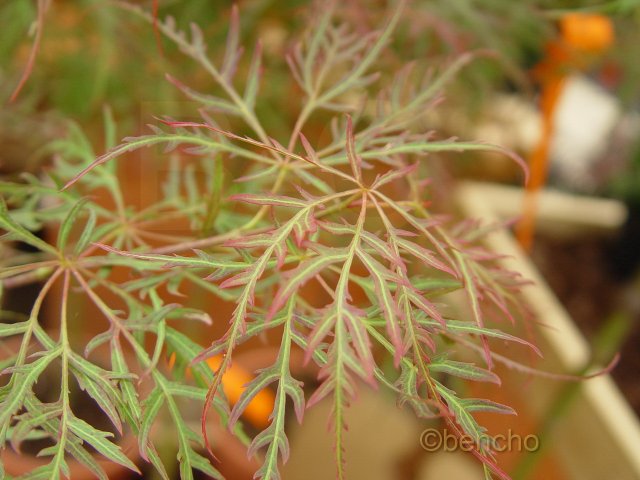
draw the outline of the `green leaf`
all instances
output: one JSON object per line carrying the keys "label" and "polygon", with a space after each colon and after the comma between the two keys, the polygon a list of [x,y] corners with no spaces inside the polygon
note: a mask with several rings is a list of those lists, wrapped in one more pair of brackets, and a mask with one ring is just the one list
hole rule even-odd
{"label": "green leaf", "polygon": [[140,430],[138,436],[140,451],[143,452],[143,458],[148,459],[144,453],[147,449],[146,446],[150,443],[149,436],[156,417],[164,403],[164,393],[160,387],[156,386],[154,389],[144,401],[143,413],[140,426]]}
{"label": "green leaf", "polygon": [[56,245],[57,245],[59,251],[63,252],[66,246],[69,235],[74,225],[79,214],[84,206],[88,200],[87,198],[82,198],[70,209],[67,215],[61,224]]}
{"label": "green leaf", "polygon": [[77,436],[97,450],[101,454],[108,459],[121,465],[139,474],[141,473],[136,466],[122,451],[119,446],[105,439],[113,434],[98,430],[86,422],[76,417],[71,416],[68,420],[68,424],[71,431]]}
{"label": "green leaf", "polygon": [[399,309],[388,287],[389,283],[400,284],[400,279],[372,257],[361,249],[357,249],[356,252],[358,256],[371,275],[374,285],[375,291],[377,295],[376,299],[377,305],[381,310],[385,319],[388,334],[394,347],[394,355],[395,363],[397,366],[405,350],[402,339],[402,333],[398,319],[400,318]]}
{"label": "green leaf", "polygon": [[239,47],[240,29],[240,24],[239,19],[238,8],[235,4],[232,6],[225,48],[225,53],[221,69],[220,71],[223,78],[230,80],[234,74],[241,52]]}
{"label": "green leaf", "polygon": [[14,335],[18,335],[24,333],[28,329],[30,321],[25,321],[23,322],[13,323],[9,324],[5,323],[0,323],[0,337],[5,337]]}
{"label": "green leaf", "polygon": [[206,398],[206,389],[204,388],[196,387],[175,382],[169,382],[169,390],[171,394],[188,398],[195,400],[202,401]]}
{"label": "green leaf", "polygon": [[210,234],[213,230],[216,219],[220,211],[222,203],[222,198],[224,183],[224,168],[222,156],[217,156],[214,161],[211,187],[209,193],[209,198],[207,202],[206,213],[202,228],[204,234]]}
{"label": "green leaf", "polygon": [[478,399],[475,398],[471,399],[463,399],[461,402],[464,407],[467,411],[480,412],[487,412],[511,415],[517,415],[515,410],[510,407],[490,400],[484,399]]}
{"label": "green leaf", "polygon": [[427,266],[440,270],[449,274],[455,278],[455,273],[449,266],[437,259],[433,252],[415,243],[400,237],[395,237],[395,242],[404,250],[423,262]]}
{"label": "green leaf", "polygon": [[[58,471],[53,471],[53,464],[48,464],[37,468],[17,478],[16,480],[51,480],[60,478]],[[38,455],[45,454],[42,452],[47,449],[43,449]]]}
{"label": "green leaf", "polygon": [[108,476],[104,470],[91,454],[82,448],[69,448],[68,450],[75,459],[86,467],[100,480],[109,480]]}
{"label": "green leaf", "polygon": [[346,148],[348,160],[355,179],[359,182],[363,181],[362,180],[362,162],[361,158],[357,155],[355,147],[355,142],[353,130],[353,126],[351,116],[347,116]]}
{"label": "green leaf", "polygon": [[[464,283],[464,289],[469,302],[474,320],[480,329],[484,327],[483,313],[480,304],[480,295],[477,289],[476,282],[469,269],[468,260],[458,251],[454,251],[454,255],[457,261]],[[486,336],[482,333],[480,337],[483,347],[485,361],[490,369],[493,367],[493,361],[491,357],[490,348]]]}
{"label": "green leaf", "polygon": [[108,417],[119,432],[122,433],[122,424],[115,404],[119,397],[118,392],[114,386],[106,377],[111,373],[87,361],[78,355],[72,353],[71,358],[72,370],[79,384],[80,388],[86,391],[95,401],[100,408]]}
{"label": "green leaf", "polygon": [[[310,173],[304,169],[295,169],[292,171],[306,183],[311,185],[320,191],[320,192],[328,195],[334,193],[334,189],[325,181]],[[304,138],[301,134],[301,139]]]}
{"label": "green leaf", "polygon": [[255,437],[251,444],[247,453],[250,457],[260,448],[266,446],[267,450],[261,467],[254,476],[255,478],[270,479],[280,479],[278,468],[279,455],[284,463],[288,460],[289,452],[289,445],[285,429],[285,424],[287,416],[287,395],[291,398],[298,421],[301,422],[305,406],[305,400],[302,383],[293,378],[290,373],[290,354],[293,337],[293,321],[295,301],[289,300],[285,315],[285,323],[278,357],[274,365],[260,372],[259,376],[247,386],[232,413],[232,418],[238,418],[251,399],[263,389],[272,381],[278,381],[278,386],[269,426]]}
{"label": "green leaf", "polygon": [[233,103],[222,98],[211,95],[204,94],[190,88],[167,73],[166,77],[171,83],[181,90],[184,95],[193,100],[214,110],[221,111],[233,115],[240,115],[241,111]]}
{"label": "green leaf", "polygon": [[500,384],[500,380],[498,376],[492,372],[469,363],[462,362],[445,359],[429,362],[428,367],[431,372],[439,372],[444,373],[468,380],[492,382],[490,383]]}
{"label": "green leaf", "polygon": [[52,253],[57,255],[57,250],[52,246],[47,243],[36,236],[14,220],[9,214],[4,198],[0,198],[0,227],[6,230],[11,234],[20,240],[42,251]]}
{"label": "green leaf", "polygon": [[40,428],[45,423],[50,420],[56,421],[62,415],[62,410],[60,405],[49,406],[49,405],[39,404],[37,410],[28,410],[24,413],[16,417],[16,422],[13,428],[11,436],[11,444],[14,449],[18,451],[21,443],[30,437],[33,431]]}
{"label": "green leaf", "polygon": [[88,357],[89,355],[94,349],[107,342],[113,338],[113,331],[110,329],[106,331],[99,334],[95,336],[86,344],[84,352],[85,357]]}
{"label": "green leaf", "polygon": [[282,283],[270,307],[268,317],[272,318],[279,309],[285,304],[292,294],[300,289],[305,283],[330,265],[345,260],[347,253],[341,250],[336,250],[335,252],[323,251],[323,253],[310,259],[301,262],[300,265],[290,272],[288,272],[286,281]]}
{"label": "green leaf", "polygon": [[167,399],[167,405],[176,426],[176,430],[178,437],[178,459],[180,463],[180,471],[182,480],[193,479],[193,470],[194,468],[203,472],[215,479],[224,480],[221,474],[203,457],[194,451],[190,443],[195,441],[201,444],[202,442],[201,436],[195,434],[185,423],[181,415],[180,410],[170,395]]}
{"label": "green leaf", "polygon": [[81,235],[76,244],[74,248],[74,255],[78,255],[82,253],[92,239],[95,230],[96,222],[96,214],[94,210],[90,208],[89,212],[89,216]]}
{"label": "green leaf", "polygon": [[[117,381],[118,386],[122,394],[122,416],[134,429],[138,429],[138,427],[142,413],[137,393],[132,381],[128,379],[122,379]],[[113,372],[120,375],[125,376],[130,375],[130,372],[125,361],[120,345],[114,337],[111,346],[111,359]]]}
{"label": "green leaf", "polygon": [[[192,340],[189,337],[173,328],[169,327],[165,333],[167,343],[171,350],[175,351],[177,356],[187,362],[191,362],[195,358],[203,351],[203,347]],[[200,386],[208,386],[213,380],[213,373],[206,362],[201,362],[191,366],[191,370],[194,378]]]}
{"label": "green leaf", "polygon": [[270,194],[250,194],[239,194],[233,195],[228,199],[231,201],[241,201],[247,203],[259,205],[275,206],[295,208],[304,208],[309,206],[308,202],[297,198],[280,195]]}
{"label": "green leaf", "polygon": [[401,365],[401,373],[396,383],[401,393],[400,404],[408,403],[419,418],[434,418],[438,415],[420,395],[418,381],[419,381],[418,372],[416,366],[408,363],[403,362]]}
{"label": "green leaf", "polygon": [[[507,333],[500,330],[481,327],[474,323],[470,322],[451,320],[447,320],[446,325],[446,330],[454,334],[479,335],[496,338],[522,344],[527,346],[540,355],[542,354],[536,346],[525,340]],[[432,327],[441,326],[440,322],[436,322],[428,318],[422,318],[417,320],[419,324]]]}
{"label": "green leaf", "polygon": [[247,84],[245,89],[244,98],[246,104],[250,111],[254,109],[257,94],[259,85],[261,70],[261,65],[262,45],[259,40],[256,45],[247,78]]}
{"label": "green leaf", "polygon": [[29,391],[40,375],[53,360],[60,355],[61,348],[59,347],[48,352],[19,371],[15,370],[11,378],[13,384],[8,395],[0,405],[0,426],[3,426],[22,405],[25,396]]}
{"label": "green leaf", "polygon": [[144,450],[140,451],[143,452],[143,458],[146,454],[146,457],[151,463],[155,468],[160,475],[163,480],[171,480],[156,450],[153,445],[147,444]]}
{"label": "green leaf", "polygon": [[220,480],[224,480],[224,478],[220,472],[212,466],[209,460],[196,452],[192,450],[190,457],[190,461],[193,468],[202,472],[212,478]]}
{"label": "green leaf", "polygon": [[394,169],[390,170],[381,176],[377,177],[371,187],[373,189],[377,189],[383,186],[388,183],[407,177],[409,175],[415,175],[419,163],[415,163],[402,168]]}
{"label": "green leaf", "polygon": [[264,369],[250,382],[245,386],[238,401],[233,408],[229,419],[229,423],[232,427],[236,423],[253,398],[266,388],[271,384],[279,380],[279,371],[274,367],[269,367],[271,368]]}
{"label": "green leaf", "polygon": [[[247,265],[244,263],[227,260],[223,258],[208,255],[206,259],[199,257],[185,257],[176,255],[172,256],[165,255],[145,254],[138,254],[116,249],[108,245],[98,244],[103,249],[121,256],[134,258],[144,260],[150,262],[156,262],[162,264],[163,268],[177,267],[180,266],[198,268],[223,269],[228,270],[236,270],[242,268],[246,268]],[[123,265],[129,265],[126,261]]]}
{"label": "green leaf", "polygon": [[455,392],[445,387],[434,379],[434,384],[438,393],[443,399],[455,417],[456,421],[467,435],[469,435],[476,445],[485,445],[489,437],[486,433],[486,429],[480,426],[472,415],[470,410],[465,404],[463,400],[459,399]]}

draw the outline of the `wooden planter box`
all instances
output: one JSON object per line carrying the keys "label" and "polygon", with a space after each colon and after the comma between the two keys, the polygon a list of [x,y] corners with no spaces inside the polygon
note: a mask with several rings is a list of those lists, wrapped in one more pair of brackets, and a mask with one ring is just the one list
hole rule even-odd
{"label": "wooden planter box", "polygon": [[[621,480],[640,480],[640,422],[609,375],[602,375],[582,383],[577,397],[553,430],[551,450],[569,477],[584,480],[600,480],[606,478]],[[508,256],[503,265],[533,281],[535,285],[524,288],[523,297],[543,326],[535,326],[538,345],[546,357],[540,368],[552,371],[569,373],[578,371],[588,363],[590,356],[589,345],[570,317],[509,231],[505,229],[487,236],[486,243],[492,250]],[[614,201],[580,197],[559,193],[545,192],[540,195],[537,230],[559,235],[574,236],[597,232],[603,233],[616,231],[627,215],[624,206]],[[466,217],[473,217],[489,223],[519,216],[522,204],[522,189],[479,183],[464,183],[459,185],[456,196],[457,204]],[[525,414],[542,419],[562,382],[535,377],[523,394],[524,405],[531,411]],[[506,385],[510,378],[503,378]],[[514,377],[523,373],[514,373]]]}

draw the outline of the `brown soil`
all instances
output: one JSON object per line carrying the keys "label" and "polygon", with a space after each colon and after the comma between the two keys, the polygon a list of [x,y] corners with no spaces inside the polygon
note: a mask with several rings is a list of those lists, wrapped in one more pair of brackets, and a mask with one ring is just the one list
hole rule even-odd
{"label": "brown soil", "polygon": [[601,239],[584,238],[568,240],[561,240],[542,237],[536,239],[532,254],[532,258],[556,294],[588,340],[593,341],[611,319],[614,312],[624,312],[629,322],[629,330],[618,347],[620,362],[612,372],[612,376],[636,412],[640,417],[640,336],[640,312],[629,307],[629,296],[640,298],[640,292],[634,292],[628,282],[621,281],[613,272],[611,262],[613,242]]}

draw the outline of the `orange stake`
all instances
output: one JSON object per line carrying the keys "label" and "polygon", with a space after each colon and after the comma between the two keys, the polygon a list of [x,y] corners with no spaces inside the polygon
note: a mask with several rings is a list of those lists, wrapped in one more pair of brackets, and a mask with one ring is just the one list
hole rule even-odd
{"label": "orange stake", "polygon": [[560,38],[549,43],[545,50],[545,56],[532,72],[534,80],[541,85],[540,106],[542,121],[542,133],[538,144],[532,151],[529,159],[530,179],[526,187],[521,221],[516,226],[516,237],[526,252],[531,250],[535,228],[535,220],[538,193],[543,187],[547,180],[549,150],[554,127],[553,122],[555,111],[565,83],[570,73],[586,69],[595,57],[603,53],[614,41],[613,23],[606,17],[601,15],[572,13],[562,17],[560,24]]}

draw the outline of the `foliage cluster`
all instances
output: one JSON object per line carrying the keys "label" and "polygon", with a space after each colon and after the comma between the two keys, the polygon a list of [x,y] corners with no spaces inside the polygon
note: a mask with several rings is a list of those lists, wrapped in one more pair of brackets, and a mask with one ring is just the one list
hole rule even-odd
{"label": "foliage cluster", "polygon": [[[194,23],[186,33],[172,18],[157,19],[140,8],[124,2],[119,6],[150,24],[204,70],[215,85],[206,95],[171,77],[170,81],[200,110],[198,120],[180,121],[166,117],[149,127],[150,133],[116,141],[116,126],[107,109],[104,116],[105,153],[98,156],[81,128],[71,126],[67,136],[48,145],[56,164],[41,175],[24,174],[21,182],[0,181],[1,273],[2,294],[7,297],[19,286],[38,282],[42,287],[26,316],[3,312],[0,337],[17,340],[19,347],[2,359],[2,385],[0,389],[0,439],[4,448],[45,440],[49,445],[38,453],[51,462],[23,477],[50,479],[68,475],[68,460],[73,457],[103,479],[107,477],[92,453],[139,471],[112,439],[129,430],[137,437],[139,452],[163,478],[170,478],[153,436],[154,425],[170,421],[175,425],[181,478],[193,478],[193,469],[222,478],[204,450],[215,449],[217,439],[206,437],[210,410],[262,460],[257,478],[280,478],[278,467],[289,455],[286,425],[291,407],[301,422],[305,410],[327,397],[333,403],[332,426],[339,479],[344,477],[345,410],[359,388],[382,385],[422,418],[443,417],[452,431],[477,440],[473,454],[483,462],[487,477],[508,478],[495,461],[488,432],[473,418],[476,412],[514,413],[510,407],[482,399],[464,398],[444,381],[447,375],[473,381],[500,382],[492,370],[495,361],[514,363],[492,351],[493,342],[513,342],[537,352],[533,344],[487,324],[499,315],[514,322],[520,315],[517,293],[523,283],[517,274],[499,268],[497,255],[482,248],[481,238],[492,229],[468,219],[456,221],[430,200],[429,159],[447,152],[490,150],[510,155],[498,146],[440,138],[417,121],[440,101],[442,89],[475,55],[465,52],[443,69],[411,62],[389,77],[377,73],[405,5],[392,5],[383,28],[365,34],[335,20],[336,3],[315,10],[312,23],[286,60],[296,87],[275,100],[281,112],[297,111],[286,138],[273,138],[262,100],[272,86],[265,73],[261,42],[254,46],[248,62],[243,61],[238,10],[232,9],[224,56],[210,59],[204,35]],[[233,406],[219,387],[222,377],[246,342],[256,337],[276,339],[279,349],[273,365],[259,371]],[[151,148],[157,173],[146,172],[147,188],[160,178],[162,196],[149,204],[132,204],[116,159],[132,162],[132,152]],[[254,437],[243,432],[241,417],[249,402],[266,387],[274,390],[276,399],[268,426]],[[89,395],[112,425],[102,429],[83,420],[73,408],[72,395],[79,387]],[[319,387],[309,395],[291,372],[292,351],[302,350],[308,363],[319,368]],[[224,332],[206,347],[189,334],[191,321],[225,325]],[[44,400],[34,392],[37,380],[55,369],[60,380],[57,399]],[[202,432],[196,432],[186,419],[185,401],[202,405]],[[468,318],[451,307],[450,293],[458,292],[468,304]],[[230,318],[216,318],[216,302],[235,304]],[[216,300],[202,307],[191,297],[195,287]],[[102,324],[101,332],[87,341],[81,334],[87,324]],[[42,327],[46,307],[55,306],[53,329]],[[204,359],[223,354],[221,365],[213,372]],[[477,362],[456,360],[459,350],[476,355]],[[34,233],[44,228],[56,234],[44,240]],[[311,119],[326,126],[323,131],[307,128]],[[177,362],[171,371],[164,361],[172,352]],[[86,304],[99,313],[100,319],[88,318]],[[167,222],[187,225],[186,231],[167,227]],[[100,361],[99,351],[108,351],[108,361]]]}

